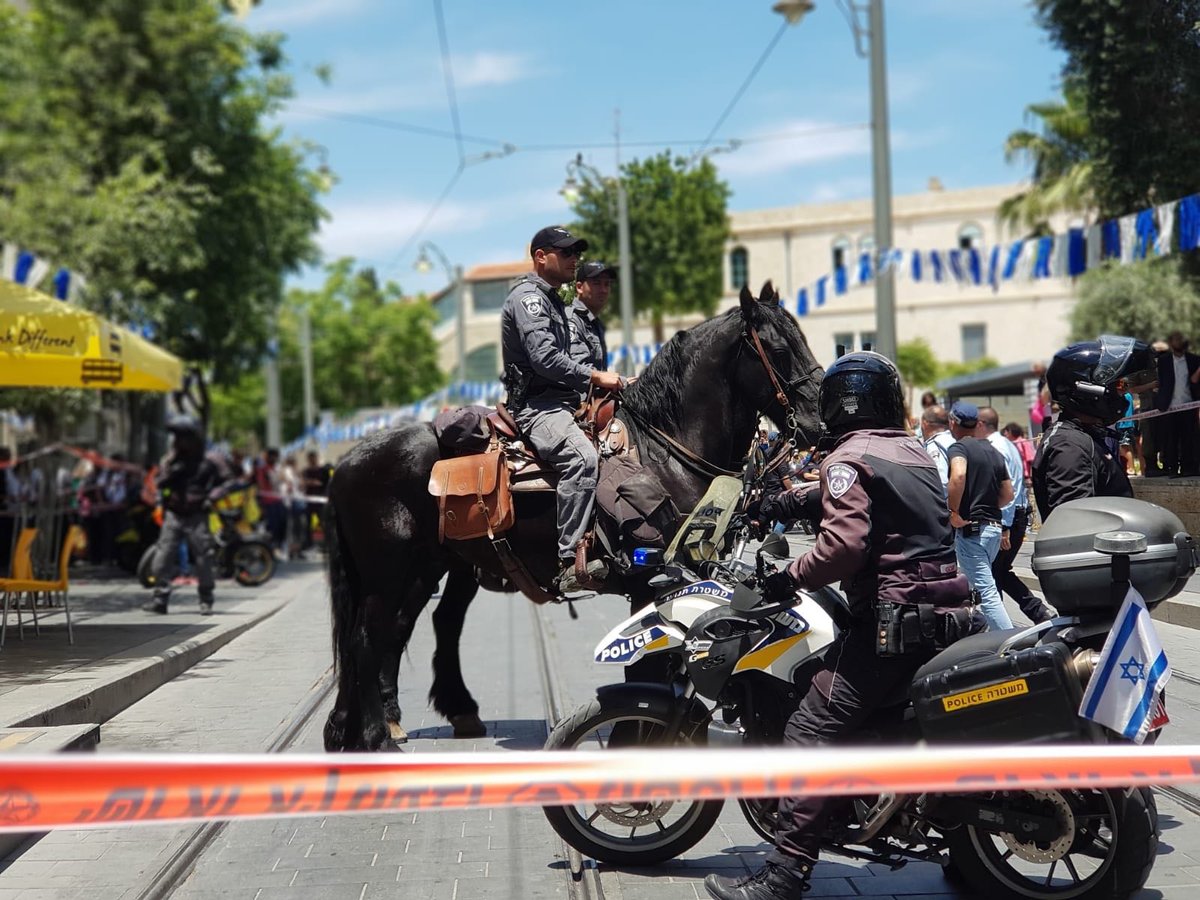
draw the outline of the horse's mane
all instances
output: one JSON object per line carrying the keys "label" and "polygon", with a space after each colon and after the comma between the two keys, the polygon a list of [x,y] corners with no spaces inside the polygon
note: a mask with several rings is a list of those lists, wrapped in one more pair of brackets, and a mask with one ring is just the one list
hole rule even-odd
{"label": "horse's mane", "polygon": [[740,310],[736,308],[699,323],[686,331],[679,331],[665,344],[632,386],[624,392],[622,404],[643,420],[661,429],[673,431],[679,423],[676,418],[682,406],[683,388],[691,366],[698,357],[706,356],[726,330],[729,322],[735,320],[740,328],[742,319]]}

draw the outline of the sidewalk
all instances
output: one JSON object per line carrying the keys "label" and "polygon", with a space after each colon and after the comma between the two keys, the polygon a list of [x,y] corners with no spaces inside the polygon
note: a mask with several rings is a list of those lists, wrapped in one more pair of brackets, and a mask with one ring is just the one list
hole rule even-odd
{"label": "sidewalk", "polygon": [[20,726],[58,726],[90,723],[101,724],[282,608],[302,591],[324,590],[323,563],[315,559],[282,564],[272,580],[260,588],[244,588],[231,581],[217,581],[215,615],[200,617],[195,586],[176,588],[168,616],[150,615],[139,608],[150,595],[132,579],[94,578],[70,581],[70,595],[75,644],[69,645],[62,608],[40,613],[41,635],[35,635],[29,614],[25,613],[25,641],[18,639],[15,613],[10,610],[8,638],[0,654],[0,728]]}

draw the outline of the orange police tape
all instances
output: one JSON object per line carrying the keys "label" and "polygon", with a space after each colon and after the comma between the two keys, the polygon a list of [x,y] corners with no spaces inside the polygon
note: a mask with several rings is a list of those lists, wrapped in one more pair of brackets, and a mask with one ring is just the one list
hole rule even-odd
{"label": "orange police tape", "polygon": [[877,748],[575,752],[452,753],[415,755],[103,756],[4,757],[0,762],[0,832],[226,819],[303,816],[461,808],[566,805],[582,802],[706,799],[754,796],[962,792],[1000,789],[1182,784],[1200,781],[1200,747],[1060,746],[1029,747]]}

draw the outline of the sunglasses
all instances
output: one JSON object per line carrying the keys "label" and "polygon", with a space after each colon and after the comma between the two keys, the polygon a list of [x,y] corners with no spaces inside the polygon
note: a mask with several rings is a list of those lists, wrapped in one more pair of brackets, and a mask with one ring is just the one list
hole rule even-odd
{"label": "sunglasses", "polygon": [[572,246],[567,248],[554,248],[558,254],[566,258],[577,258],[581,257],[583,252],[580,248]]}

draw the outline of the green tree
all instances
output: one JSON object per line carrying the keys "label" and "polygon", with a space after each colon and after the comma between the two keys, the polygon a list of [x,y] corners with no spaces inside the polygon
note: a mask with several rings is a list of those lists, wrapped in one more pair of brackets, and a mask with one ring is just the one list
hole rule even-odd
{"label": "green tree", "polygon": [[1190,338],[1200,337],[1200,299],[1195,288],[1181,276],[1178,265],[1170,257],[1122,266],[1109,264],[1084,274],[1079,281],[1079,299],[1071,311],[1071,340],[1090,340],[1107,333],[1127,335],[1147,341],[1162,340],[1170,331],[1179,330]]}
{"label": "green tree", "polygon": [[[344,258],[326,267],[326,282],[317,290],[291,289],[278,319],[278,346],[284,434],[289,440],[303,433],[303,370],[299,336],[302,315],[309,315],[316,407],[345,414],[361,408],[399,406],[424,397],[445,383],[437,365],[437,345],[432,333],[438,319],[427,299],[405,299],[396,283],[379,284],[373,269],[356,269],[353,259]],[[247,373],[228,390],[213,391],[214,434],[243,441],[261,432],[264,389],[260,372]]]}
{"label": "green tree", "polygon": [[897,349],[897,366],[905,383],[911,388],[934,386],[939,373],[938,363],[928,342],[922,338],[917,338],[899,345]]}
{"label": "green tree", "polygon": [[1000,362],[989,356],[985,356],[966,362],[939,362],[939,380],[977,373],[998,367]]}
{"label": "green tree", "polygon": [[1027,119],[1037,123],[1036,130],[1022,129],[1012,132],[1006,140],[1004,157],[1010,162],[1022,157],[1032,164],[1032,183],[1029,188],[1003,201],[999,210],[999,218],[1010,226],[1027,228],[1035,234],[1051,234],[1047,219],[1053,214],[1063,212],[1086,212],[1094,208],[1093,164],[1089,156],[1088,143],[1090,132],[1084,92],[1078,85],[1065,88],[1063,102],[1037,103],[1027,107]]}
{"label": "green tree", "polygon": [[1200,131],[1188,123],[1200,122],[1200,0],[1173,0],[1169,2],[1119,2],[1115,0],[1036,0],[1035,7],[1053,42],[1067,53],[1064,80],[1083,92],[1088,124],[1087,154],[1094,168],[1091,179],[1100,215],[1106,218],[1126,214],[1148,205],[1188,195],[1200,189]]}
{"label": "green tree", "polygon": [[[633,253],[632,279],[636,314],[651,316],[656,342],[664,339],[663,319],[666,315],[695,312],[713,315],[722,294],[722,259],[728,232],[726,209],[729,190],[707,158],[694,166],[666,151],[653,157],[624,164],[621,173],[628,199],[631,242]],[[590,242],[588,257],[613,262],[618,258],[616,186],[612,179],[597,180],[593,174],[584,172],[578,199],[571,205],[578,221],[571,227]],[[619,310],[619,299],[615,292],[609,310]]]}
{"label": "green tree", "polygon": [[279,35],[251,35],[232,21],[213,0],[30,0],[27,13],[0,3],[0,215],[5,238],[89,276],[89,302],[119,321],[153,322],[165,347],[193,361],[211,361],[218,381],[230,381],[261,354],[267,328],[282,297],[285,274],[317,256],[312,238],[323,214],[317,196],[327,177],[305,167],[306,147],[286,144],[262,122],[291,92]]}

